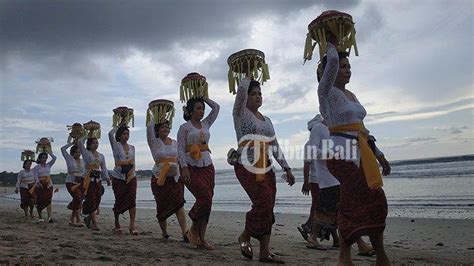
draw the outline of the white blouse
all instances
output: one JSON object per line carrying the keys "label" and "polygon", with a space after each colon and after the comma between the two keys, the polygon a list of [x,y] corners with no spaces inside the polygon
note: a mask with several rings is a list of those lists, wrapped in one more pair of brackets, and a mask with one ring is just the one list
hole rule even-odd
{"label": "white blouse", "polygon": [[[329,128],[336,126],[357,123],[362,123],[366,115],[366,110],[354,96],[355,102],[350,100],[341,89],[334,86],[339,68],[339,58],[337,50],[333,44],[328,43],[327,56],[327,63],[320,81],[318,87],[319,106],[320,112],[324,118]],[[352,147],[348,152],[346,149],[344,155],[347,161],[353,161],[358,167],[360,164],[360,148],[358,143],[356,141],[356,154],[352,154]],[[334,147],[339,146],[346,147],[346,141],[350,141],[351,145],[353,143],[351,139],[339,136],[330,136],[334,143]],[[358,136],[357,132],[345,132],[345,134],[356,136]]]}
{"label": "white blouse", "polygon": [[[157,178],[160,174],[161,169],[163,165],[163,163],[158,164],[157,161],[163,158],[178,158],[178,145],[176,140],[171,139],[172,143],[168,145],[163,142],[160,138],[156,138],[154,129],[155,125],[151,120],[147,126],[147,139],[150,150],[153,158],[155,162],[154,166],[152,170],[153,175]],[[170,168],[168,173],[168,177],[173,177],[177,183],[179,178],[178,163],[170,163]]]}
{"label": "white blouse", "polygon": [[[51,160],[43,166],[41,164],[37,164],[32,170],[33,172],[35,183],[38,184],[40,183],[40,179],[39,178],[44,176],[48,176],[52,175],[50,173],[51,168],[54,164],[56,160],[56,157],[53,153],[49,154],[51,156]],[[53,185],[52,181],[52,177],[48,185],[48,187],[51,187]]]}
{"label": "white blouse", "polygon": [[[133,160],[133,164],[135,164],[135,149],[133,145],[128,144],[129,149],[127,153],[121,143],[116,141],[115,136],[116,131],[117,133],[118,127],[114,127],[109,133],[109,139],[112,149],[114,158],[116,165],[120,161],[124,161]],[[127,180],[127,174],[121,172],[121,166],[115,166],[112,172],[111,170],[111,175],[115,178],[122,180]],[[132,171],[132,176],[135,176],[135,167],[133,167],[131,171]]]}
{"label": "white blouse", "polygon": [[[100,169],[101,175],[101,179],[105,181],[110,180],[109,178],[104,155],[98,152],[97,151],[97,156],[96,156],[90,151],[85,148],[84,143],[85,139],[83,138],[78,142],[78,146],[83,157],[83,160],[85,164],[86,168],[85,172],[87,172],[87,166],[90,165],[95,165],[99,167]],[[100,180],[96,180],[96,182],[100,182]]]}
{"label": "white blouse", "polygon": [[70,155],[67,151],[68,148],[74,145],[75,144],[71,143],[65,145],[61,147],[61,151],[64,158],[66,162],[67,168],[67,176],[65,182],[68,183],[74,183],[77,176],[78,177],[83,177],[85,173],[85,167],[84,163],[82,159],[79,159],[79,164],[74,157]]}
{"label": "white blouse", "polygon": [[[208,166],[212,164],[212,160],[209,151],[201,151],[201,158],[198,160],[194,160],[186,151],[187,146],[193,144],[209,144],[210,136],[210,128],[217,118],[219,111],[220,106],[215,102],[209,99],[203,100],[211,107],[211,111],[206,118],[204,118],[201,122],[202,129],[197,128],[189,121],[181,125],[178,131],[178,160],[182,167],[189,165],[199,167],[204,167]],[[204,143],[200,142],[203,136]]]}
{"label": "white blouse", "polygon": [[[239,85],[234,104],[233,111],[234,128],[236,133],[237,141],[240,142],[243,137],[250,135],[258,135],[271,140],[272,152],[274,157],[283,169],[289,167],[276,137],[273,125],[269,117],[263,115],[264,121],[259,119],[246,107],[248,96],[248,91],[250,84],[250,79],[243,79]],[[248,150],[247,156],[250,162],[253,162],[254,156],[254,148],[251,146]],[[271,155],[267,149],[267,155],[271,162]],[[239,153],[242,153],[242,147],[238,148]]]}
{"label": "white blouse", "polygon": [[29,183],[30,184],[34,184],[35,182],[35,180],[34,175],[32,170],[26,171],[23,169],[18,173],[17,178],[16,188],[19,189],[21,188],[19,187],[28,188]]}

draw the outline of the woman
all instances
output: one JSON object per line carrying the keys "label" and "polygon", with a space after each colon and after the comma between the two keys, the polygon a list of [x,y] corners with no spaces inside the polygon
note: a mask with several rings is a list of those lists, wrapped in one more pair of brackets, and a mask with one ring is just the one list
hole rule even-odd
{"label": "woman", "polygon": [[[67,170],[67,176],[65,181],[66,187],[72,198],[72,201],[68,204],[67,208],[73,211],[72,212],[69,223],[70,226],[78,227],[82,227],[83,225],[80,221],[80,211],[82,207],[83,192],[82,183],[83,175],[84,177],[85,168],[83,160],[80,158],[81,154],[78,146],[73,143],[69,143],[61,147],[61,151],[64,158],[66,162]],[[69,154],[67,150],[71,146]]]}
{"label": "woman", "polygon": [[35,185],[35,180],[34,176],[33,171],[31,171],[32,160],[24,160],[23,163],[23,169],[18,173],[16,186],[15,193],[20,193],[21,200],[20,207],[24,210],[25,218],[29,217],[28,216],[28,207],[29,209],[30,218],[34,218],[33,211],[34,205],[36,201],[36,193],[30,193],[30,189]]}
{"label": "woman", "polygon": [[37,161],[37,165],[33,168],[33,172],[36,186],[36,188],[32,188],[36,194],[37,202],[37,209],[39,218],[39,222],[44,222],[44,219],[42,217],[42,211],[45,207],[47,210],[48,218],[48,222],[51,223],[53,222],[52,215],[52,208],[51,204],[53,193],[53,185],[50,173],[51,168],[54,164],[56,160],[56,156],[51,152],[49,154],[52,159],[47,164],[48,154],[44,152],[39,154]]}
{"label": "woman", "polygon": [[151,187],[156,203],[157,217],[162,231],[162,235],[165,239],[169,238],[167,230],[167,218],[174,214],[176,214],[183,236],[183,241],[188,242],[187,235],[186,220],[184,208],[184,184],[179,178],[179,174],[177,161],[178,151],[178,145],[176,141],[168,137],[170,130],[170,126],[168,120],[162,123],[156,124],[151,120],[147,126],[147,141],[154,160],[155,164],[152,170]]}
{"label": "woman", "polygon": [[[351,245],[364,235],[368,235],[376,253],[377,258],[376,265],[388,265],[390,262],[384,250],[383,235],[387,213],[387,201],[381,185],[381,179],[375,157],[367,143],[368,131],[363,127],[363,122],[366,112],[353,93],[346,89],[346,85],[349,81],[351,76],[350,65],[346,53],[338,53],[334,44],[336,39],[332,35],[329,40],[326,58],[323,58],[319,74],[320,80],[318,91],[320,110],[328,126],[334,146],[345,147],[347,142],[356,144],[356,154],[350,154],[352,148],[337,157],[343,159],[331,159],[327,161],[327,166],[331,174],[340,181],[340,202],[338,206],[337,222],[340,238],[340,250],[339,263],[352,264],[351,253]],[[390,172],[387,167],[388,162],[380,155],[379,160],[384,168],[383,174],[386,175]]]}
{"label": "woman", "polygon": [[[178,158],[181,169],[181,174],[184,179],[186,186],[196,199],[196,201],[189,213],[189,216],[192,220],[192,225],[187,235],[190,242],[195,245],[206,248],[208,250],[213,250],[214,248],[211,244],[206,241],[205,236],[208,222],[210,216],[214,191],[214,184],[215,172],[208,145],[210,137],[210,128],[218,116],[219,110],[219,105],[210,99],[204,99],[194,98],[187,101],[183,117],[187,122],[181,125],[178,132]],[[205,102],[211,107],[211,111],[207,117],[203,119],[205,110]]]}
{"label": "woman", "polygon": [[86,142],[86,147],[84,147],[84,139],[78,142],[78,146],[85,163],[85,173],[83,181],[83,186],[85,198],[83,203],[82,210],[83,214],[89,215],[83,219],[87,227],[95,231],[99,231],[100,230],[97,225],[96,216],[96,211],[98,208],[101,200],[103,188],[100,180],[105,180],[110,187],[110,178],[109,180],[105,159],[103,155],[97,151],[99,143],[97,138],[88,138]]}
{"label": "woman", "polygon": [[130,219],[129,230],[130,234],[134,235],[138,235],[138,232],[135,227],[136,211],[136,202],[137,180],[135,176],[135,146],[128,144],[129,136],[129,130],[127,126],[123,125],[119,127],[113,127],[109,134],[109,138],[113,153],[115,162],[115,167],[110,173],[112,176],[112,186],[115,198],[115,203],[113,209],[115,220],[115,225],[114,232],[119,233],[121,232],[121,226],[119,220],[120,215],[128,211]]}
{"label": "woman", "polygon": [[250,242],[251,237],[256,238],[260,243],[260,251],[259,258],[260,262],[279,263],[284,263],[279,257],[270,252],[270,239],[274,216],[273,208],[275,204],[276,188],[276,180],[271,161],[268,148],[272,148],[272,154],[286,173],[287,181],[290,186],[294,184],[294,177],[279,146],[271,120],[258,111],[262,104],[262,95],[259,82],[243,79],[238,89],[233,109],[234,125],[239,146],[240,160],[234,167],[236,176],[252,202],[252,208],[246,215],[246,221],[245,228],[239,238],[241,252],[246,258],[253,259],[253,251]]}

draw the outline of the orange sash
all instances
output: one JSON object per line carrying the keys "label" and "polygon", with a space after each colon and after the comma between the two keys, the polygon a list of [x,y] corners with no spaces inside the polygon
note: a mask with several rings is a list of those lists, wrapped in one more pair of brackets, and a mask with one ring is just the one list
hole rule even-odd
{"label": "orange sash", "polygon": [[133,171],[135,167],[134,162],[135,161],[131,159],[129,160],[117,161],[115,164],[116,167],[121,166],[125,166],[133,164],[133,167],[128,171],[126,175],[127,177],[126,184],[127,184],[136,176],[133,176]]}
{"label": "orange sash", "polygon": [[92,170],[97,170],[99,168],[97,164],[90,164],[86,166],[87,170],[88,170],[85,176],[84,175],[83,185],[82,183],[84,190],[84,195],[87,195],[89,184],[90,186],[91,179],[90,177]]}
{"label": "orange sash", "polygon": [[170,163],[177,163],[177,158],[173,157],[164,157],[154,162],[157,164],[163,164],[161,169],[160,172],[159,176],[156,181],[157,185],[161,186],[164,185],[165,182],[170,168]]}
{"label": "orange sash", "polygon": [[[74,192],[77,188],[81,186],[81,182],[73,182],[74,185],[71,187],[71,191],[72,191]],[[76,178],[80,178],[82,176],[75,176]]]}
{"label": "orange sash", "polygon": [[204,151],[209,151],[210,153],[210,150],[207,144],[189,144],[191,145],[187,145],[186,153],[187,152],[189,152],[190,156],[195,160],[198,160],[202,158],[201,152]]}
{"label": "orange sash", "polygon": [[358,142],[360,147],[362,167],[366,178],[367,183],[369,188],[374,189],[381,188],[383,185],[383,183],[379,168],[377,163],[376,158],[367,141],[367,136],[364,125],[361,123],[350,124],[337,126],[329,128],[330,133],[341,132],[358,132]]}
{"label": "orange sash", "polygon": [[[259,169],[265,169],[269,166],[267,165],[268,161],[268,156],[267,151],[268,147],[270,144],[270,142],[262,141],[250,140],[246,140],[239,143],[239,147],[247,147],[245,146],[253,147],[257,147],[260,155],[257,162],[256,163],[256,167]],[[257,173],[256,176],[256,181],[259,182],[263,182],[265,177],[266,173]]]}
{"label": "orange sash", "polygon": [[[47,186],[51,181],[51,176],[40,176],[39,179],[43,186]],[[35,192],[36,186],[35,184],[34,186],[29,189],[29,193],[32,194]]]}

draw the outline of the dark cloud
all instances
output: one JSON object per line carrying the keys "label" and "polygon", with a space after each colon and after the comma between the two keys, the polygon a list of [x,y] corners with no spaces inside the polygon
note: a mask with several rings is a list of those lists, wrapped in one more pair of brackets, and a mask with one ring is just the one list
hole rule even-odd
{"label": "dark cloud", "polygon": [[469,127],[467,126],[450,126],[448,127],[438,127],[434,129],[437,131],[438,131],[452,135],[455,135],[460,134],[469,129]]}
{"label": "dark cloud", "polygon": [[[284,14],[303,8],[307,8],[319,3],[315,1],[306,0],[292,1],[252,1],[248,0],[240,1],[236,0],[230,1],[207,0],[201,1],[123,1],[108,0],[102,1],[47,1],[3,1],[0,9],[2,42],[4,47],[7,51],[16,50],[41,53],[48,52],[57,53],[63,51],[73,52],[82,51],[94,51],[98,49],[105,49],[109,52],[123,47],[136,46],[146,49],[165,49],[169,44],[194,37],[210,39],[231,36],[243,29],[238,26],[254,17],[272,13]],[[355,5],[359,1],[322,1],[323,6],[342,7],[349,7]]]}

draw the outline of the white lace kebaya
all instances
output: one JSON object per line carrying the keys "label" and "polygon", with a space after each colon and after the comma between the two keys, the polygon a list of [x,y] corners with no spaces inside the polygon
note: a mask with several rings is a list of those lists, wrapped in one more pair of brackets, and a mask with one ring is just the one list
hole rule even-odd
{"label": "white lace kebaya", "polygon": [[[153,158],[155,162],[155,164],[152,170],[153,175],[158,178],[161,170],[163,166],[163,163],[157,163],[160,159],[167,158],[178,158],[178,145],[176,140],[171,139],[171,144],[167,145],[159,138],[155,137],[155,123],[152,121],[150,121],[147,126],[147,139],[150,150]],[[169,163],[170,167],[167,176],[169,177],[173,177],[177,183],[179,179],[179,174],[178,167],[177,163],[171,162]]]}
{"label": "white lace kebaya", "polygon": [[32,170],[27,171],[24,169],[18,173],[17,178],[16,188],[19,189],[20,189],[20,187],[28,189],[28,186],[35,183],[35,180],[34,175]]}
{"label": "white lace kebaya", "polygon": [[[319,109],[329,128],[336,126],[357,123],[362,123],[366,115],[366,111],[354,95],[355,102],[350,100],[345,94],[344,91],[334,86],[335,81],[339,70],[339,58],[338,53],[334,45],[328,42],[327,57],[327,63],[320,81],[318,87]],[[355,143],[350,139],[340,136],[330,136],[334,144],[334,147],[339,146],[344,147],[346,161],[353,161],[358,167],[360,164],[360,150],[359,143],[355,142]],[[351,141],[354,145],[356,149],[356,154],[352,154],[352,148],[348,151],[345,149],[346,145],[346,141]],[[355,132],[345,132],[343,133],[357,137],[359,135]],[[348,152],[351,154],[346,154]]]}
{"label": "white lace kebaya", "polygon": [[[43,166],[40,164],[38,164],[32,169],[36,185],[40,183],[40,177],[48,176],[52,175],[50,173],[51,168],[54,164],[56,160],[56,157],[53,153],[49,154],[51,156],[51,160]],[[51,178],[49,181],[48,188],[52,186],[53,185],[52,180]]]}
{"label": "white lace kebaya", "polygon": [[[128,144],[128,151],[125,150],[121,142],[116,142],[115,135],[119,127],[113,127],[108,135],[110,143],[112,148],[115,165],[114,169],[110,173],[114,178],[122,180],[127,180],[127,173],[122,173],[122,168],[119,164],[119,162],[126,161],[132,161],[135,165],[135,148],[132,144]],[[131,176],[135,176],[135,166],[131,170]]]}
{"label": "white lace kebaya", "polygon": [[96,156],[90,151],[85,148],[84,143],[85,139],[81,139],[78,143],[78,146],[84,161],[86,167],[86,171],[88,171],[87,167],[91,167],[92,165],[93,170],[98,171],[100,167],[101,176],[101,180],[97,179],[98,180],[94,180],[98,183],[102,180],[105,181],[110,180],[107,169],[104,155],[98,152],[97,151],[97,156]]}
{"label": "white lace kebaya", "polygon": [[[248,91],[250,84],[250,79],[243,79],[240,83],[237,91],[233,109],[233,116],[234,124],[237,140],[239,143],[246,136],[257,135],[267,139],[272,139],[270,144],[274,158],[276,159],[282,168],[289,168],[285,158],[281,150],[281,148],[275,135],[275,131],[272,123],[269,117],[263,115],[264,120],[258,119],[247,107]],[[247,155],[249,162],[253,163],[254,159],[254,147],[249,147]],[[243,147],[238,148],[239,153],[242,153]],[[268,157],[271,162],[269,151],[267,150]],[[240,157],[239,162],[243,163]]]}
{"label": "white lace kebaya", "polygon": [[66,183],[74,183],[77,176],[78,177],[83,177],[85,173],[85,167],[84,163],[82,159],[79,159],[79,164],[74,157],[70,155],[67,151],[68,148],[74,145],[73,143],[69,143],[69,144],[64,145],[61,149],[62,154],[66,162],[67,168],[67,176],[65,182]]}
{"label": "white lace kebaya", "polygon": [[211,108],[211,110],[207,117],[202,120],[201,123],[202,128],[200,129],[196,128],[190,121],[188,121],[180,126],[177,137],[178,139],[178,160],[181,166],[184,167],[188,165],[198,167],[206,167],[212,164],[212,160],[209,151],[201,151],[201,158],[197,160],[191,157],[189,153],[186,150],[188,145],[197,144],[209,144],[210,136],[210,128],[217,118],[219,112],[220,106],[215,102],[210,99],[204,99],[205,103],[207,103]]}

